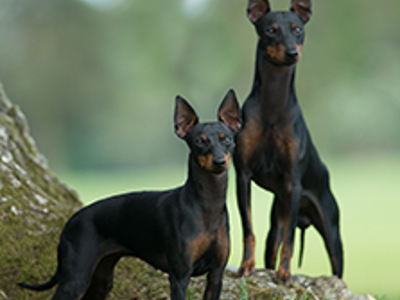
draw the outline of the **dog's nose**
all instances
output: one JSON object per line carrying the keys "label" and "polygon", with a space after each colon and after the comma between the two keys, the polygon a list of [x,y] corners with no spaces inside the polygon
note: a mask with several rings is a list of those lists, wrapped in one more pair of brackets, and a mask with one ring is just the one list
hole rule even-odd
{"label": "dog's nose", "polygon": [[288,49],[285,53],[286,57],[290,59],[295,59],[297,58],[299,54],[297,49],[293,48],[295,49]]}
{"label": "dog's nose", "polygon": [[217,158],[213,159],[213,165],[216,167],[224,167],[226,165],[226,161],[225,158]]}

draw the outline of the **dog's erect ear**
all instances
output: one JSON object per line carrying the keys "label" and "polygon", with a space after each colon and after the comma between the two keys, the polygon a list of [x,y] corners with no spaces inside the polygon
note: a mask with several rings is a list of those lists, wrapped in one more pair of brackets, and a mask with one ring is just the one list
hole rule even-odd
{"label": "dog's erect ear", "polygon": [[219,120],[226,124],[229,128],[236,132],[241,126],[240,114],[240,110],[238,102],[234,91],[233,90],[229,90],[222,102],[219,108],[218,112],[218,116]]}
{"label": "dog's erect ear", "polygon": [[304,23],[304,24],[308,22],[310,18],[312,13],[311,8],[311,0],[292,0],[291,3],[290,10],[296,13]]}
{"label": "dog's erect ear", "polygon": [[248,0],[248,2],[247,13],[248,17],[252,23],[256,23],[260,18],[270,11],[270,5],[268,0]]}
{"label": "dog's erect ear", "polygon": [[187,101],[178,95],[176,99],[174,118],[174,123],[175,133],[181,138],[185,138],[188,132],[190,132],[192,128],[198,121],[198,117],[194,110]]}

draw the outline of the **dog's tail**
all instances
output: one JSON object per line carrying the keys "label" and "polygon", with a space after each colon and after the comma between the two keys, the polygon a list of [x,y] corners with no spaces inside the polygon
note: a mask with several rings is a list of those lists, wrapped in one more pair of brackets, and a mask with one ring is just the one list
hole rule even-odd
{"label": "dog's tail", "polygon": [[23,288],[24,288],[36,291],[42,291],[50,289],[58,283],[58,281],[57,272],[48,282],[41,284],[35,285],[31,285],[23,282],[19,283],[17,283],[17,285]]}
{"label": "dog's tail", "polygon": [[300,245],[299,259],[298,264],[298,268],[300,268],[302,264],[303,257],[304,251],[304,243],[306,227],[301,227],[300,230],[301,230]]}

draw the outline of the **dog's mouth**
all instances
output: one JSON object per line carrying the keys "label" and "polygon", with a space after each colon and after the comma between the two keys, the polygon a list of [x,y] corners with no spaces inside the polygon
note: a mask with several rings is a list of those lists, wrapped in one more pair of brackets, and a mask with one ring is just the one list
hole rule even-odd
{"label": "dog's mouth", "polygon": [[230,154],[226,154],[224,158],[217,159],[213,159],[213,157],[210,153],[209,155],[200,155],[197,157],[199,165],[206,170],[211,173],[216,174],[220,174],[226,171],[229,167],[229,160]]}
{"label": "dog's mouth", "polygon": [[229,162],[225,162],[224,164],[211,164],[203,166],[204,169],[211,173],[216,175],[221,174],[227,171],[229,167]]}
{"label": "dog's mouth", "polygon": [[281,64],[287,66],[291,66],[297,63],[298,61],[298,59],[296,58],[287,58],[282,62],[281,63]]}
{"label": "dog's mouth", "polygon": [[272,57],[266,53],[265,56],[266,59],[275,65],[282,66],[290,66],[294,65],[300,60],[299,58],[285,57],[280,58],[276,57]]}
{"label": "dog's mouth", "polygon": [[291,51],[287,51],[286,47],[282,45],[272,46],[266,46],[265,49],[264,55],[267,60],[276,65],[285,66],[291,66],[295,64],[300,60],[301,56],[301,45],[296,45],[296,46],[295,50]]}
{"label": "dog's mouth", "polygon": [[210,172],[216,174],[220,174],[225,172],[226,170],[227,172],[228,166],[214,166]]}

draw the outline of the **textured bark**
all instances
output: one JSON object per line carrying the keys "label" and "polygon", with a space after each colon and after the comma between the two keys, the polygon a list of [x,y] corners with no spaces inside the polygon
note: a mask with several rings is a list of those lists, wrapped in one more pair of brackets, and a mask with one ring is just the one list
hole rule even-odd
{"label": "textured bark", "polygon": [[33,280],[41,280],[52,272],[55,259],[55,244],[62,226],[70,214],[81,206],[77,196],[72,190],[59,182],[49,169],[45,159],[38,150],[33,139],[31,138],[25,117],[17,106],[13,105],[7,98],[2,88],[0,87],[0,238],[0,297],[12,299],[25,299],[24,294],[14,285],[22,279]]}
{"label": "textured bark", "polygon": [[[9,101],[0,85],[0,299],[49,299],[54,290],[37,293],[21,289],[16,286],[17,282],[41,283],[49,279],[56,267],[56,248],[61,230],[67,219],[82,206],[76,193],[58,180],[50,170],[44,157],[40,153],[30,135],[26,120],[20,109]],[[257,271],[253,276],[246,279],[237,278],[233,272],[225,272],[223,292],[221,299],[294,299],[369,300],[374,298],[367,296],[355,296],[348,291],[344,282],[334,277],[309,278],[304,276],[293,276],[293,285],[290,289],[273,284],[270,271]],[[136,259],[125,258],[116,267],[114,288],[109,299],[148,299],[154,300],[169,299],[169,286],[167,276]],[[191,280],[190,293],[193,299],[202,299],[205,276]]]}

